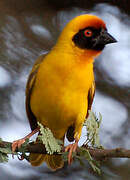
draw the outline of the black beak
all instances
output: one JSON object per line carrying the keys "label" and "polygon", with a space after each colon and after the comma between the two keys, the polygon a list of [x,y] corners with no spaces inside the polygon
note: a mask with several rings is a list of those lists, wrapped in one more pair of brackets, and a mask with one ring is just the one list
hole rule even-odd
{"label": "black beak", "polygon": [[93,49],[97,50],[101,50],[99,51],[103,50],[106,44],[115,43],[118,41],[106,31],[108,30],[101,29],[103,30],[101,31],[99,36],[97,38],[96,37],[94,41],[95,41],[93,44]]}
{"label": "black beak", "polygon": [[112,43],[116,43],[117,41],[114,37],[109,34],[106,30],[103,30],[100,35],[98,41],[98,43],[104,45]]}

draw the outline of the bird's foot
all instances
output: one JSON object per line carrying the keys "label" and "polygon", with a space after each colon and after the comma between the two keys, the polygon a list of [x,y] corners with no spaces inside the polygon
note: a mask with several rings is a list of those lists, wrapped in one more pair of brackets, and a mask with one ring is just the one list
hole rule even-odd
{"label": "bird's foot", "polygon": [[22,153],[19,157],[18,155],[18,159],[21,161],[25,159],[24,155]]}
{"label": "bird's foot", "polygon": [[15,141],[13,141],[12,146],[12,151],[15,152],[17,148],[20,148],[22,144],[25,144],[23,143],[27,140],[25,139],[28,139],[40,130],[40,129],[38,126],[37,128],[33,130],[33,131],[23,138]]}
{"label": "bird's foot", "polygon": [[13,141],[12,146],[12,150],[14,153],[16,149],[21,147],[22,143],[23,145],[26,140],[27,139],[23,138],[15,141]]}
{"label": "bird's foot", "polygon": [[70,144],[65,148],[65,152],[69,152],[68,155],[68,164],[70,165],[71,164],[73,160],[72,155],[73,152],[76,152],[78,145],[78,141],[74,142],[76,143]]}
{"label": "bird's foot", "polygon": [[[12,145],[12,149],[13,153],[17,150],[16,149],[21,147],[22,143],[23,145],[26,140],[26,138],[23,138],[15,141],[13,141]],[[12,155],[13,159],[14,158],[14,154],[13,154]],[[22,157],[21,160],[23,160]],[[20,159],[19,157],[18,159]]]}

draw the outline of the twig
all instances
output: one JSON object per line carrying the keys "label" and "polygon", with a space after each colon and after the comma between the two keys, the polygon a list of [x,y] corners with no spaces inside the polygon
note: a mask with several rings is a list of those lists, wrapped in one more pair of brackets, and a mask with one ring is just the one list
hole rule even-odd
{"label": "twig", "polygon": [[[130,149],[119,148],[111,149],[103,149],[91,148],[87,146],[82,146],[87,150],[88,150],[92,157],[97,159],[112,158],[130,158]],[[32,153],[47,154],[46,150],[44,145],[39,143],[40,144],[29,143],[26,147],[26,152]],[[0,148],[5,148],[8,144],[8,146],[12,146],[10,145],[13,143],[9,142],[2,141],[1,143],[0,141]],[[20,150],[18,149],[16,149],[16,152],[20,152]],[[80,148],[78,148],[78,153],[80,150]]]}

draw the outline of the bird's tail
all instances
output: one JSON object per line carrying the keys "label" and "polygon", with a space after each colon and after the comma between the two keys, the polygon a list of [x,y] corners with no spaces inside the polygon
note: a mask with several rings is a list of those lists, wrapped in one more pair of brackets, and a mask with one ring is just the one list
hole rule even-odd
{"label": "bird's tail", "polygon": [[[34,153],[30,153],[29,158],[29,162],[30,162],[32,166],[39,166],[43,163],[45,162],[48,166],[50,169],[55,170],[62,168],[64,166],[64,162],[61,155],[54,155],[42,154]],[[37,143],[39,142],[38,137],[36,140],[36,144]]]}
{"label": "bird's tail", "polygon": [[32,153],[30,153],[29,160],[32,166],[39,166],[44,162],[46,162],[49,168],[53,169],[51,170],[56,170],[62,168],[64,166],[64,162],[61,155],[47,155]]}

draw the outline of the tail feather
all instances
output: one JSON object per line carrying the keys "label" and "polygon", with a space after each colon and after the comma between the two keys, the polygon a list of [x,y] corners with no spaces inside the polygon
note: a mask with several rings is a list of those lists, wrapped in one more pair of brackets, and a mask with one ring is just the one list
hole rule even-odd
{"label": "tail feather", "polygon": [[29,163],[30,162],[32,166],[40,166],[45,160],[45,156],[47,155],[33,153],[30,153],[29,159]]}
{"label": "tail feather", "polygon": [[[50,169],[54,170],[54,171],[58,169],[63,168],[64,164],[64,162],[61,155],[52,155],[44,154],[30,153],[29,158],[29,162],[30,162],[32,166],[39,166],[45,162],[48,166]],[[37,138],[35,143],[38,143],[39,142],[38,138]],[[63,137],[61,140],[62,140],[65,138]]]}
{"label": "tail feather", "polygon": [[29,160],[32,166],[39,166],[44,162],[46,162],[49,168],[53,169],[51,170],[56,170],[62,168],[64,166],[64,162],[61,155],[47,155],[39,154],[31,153],[29,157]]}
{"label": "tail feather", "polygon": [[46,156],[45,160],[49,168],[53,169],[51,170],[56,170],[62,168],[63,168],[64,164],[64,162],[61,155],[46,155]]}

